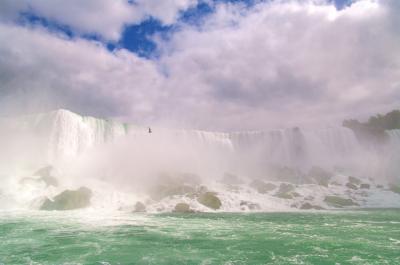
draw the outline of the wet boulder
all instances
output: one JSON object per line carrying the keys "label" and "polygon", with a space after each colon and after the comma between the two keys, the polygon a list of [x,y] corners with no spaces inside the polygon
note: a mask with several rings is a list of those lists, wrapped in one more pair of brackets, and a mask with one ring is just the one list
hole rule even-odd
{"label": "wet boulder", "polygon": [[302,179],[302,175],[297,169],[285,166],[283,167],[276,167],[270,170],[272,171],[271,173],[274,178],[279,181],[284,181],[292,183],[298,183],[299,180]]}
{"label": "wet boulder", "polygon": [[360,186],[361,189],[370,189],[370,184],[364,183],[363,182]]}
{"label": "wet boulder", "polygon": [[300,207],[300,209],[307,210],[315,209],[316,210],[320,210],[324,209],[323,207],[316,205],[314,205],[308,202],[303,203]]}
{"label": "wet boulder", "polygon": [[39,176],[42,181],[46,183],[46,185],[51,186],[58,186],[58,182],[56,178],[52,175],[53,168],[52,166],[49,166],[42,168],[37,171],[32,175],[37,176]]}
{"label": "wet boulder", "polygon": [[282,183],[279,187],[278,193],[287,193],[293,191],[294,191],[295,187],[292,184]]}
{"label": "wet boulder", "polygon": [[216,193],[212,192],[207,192],[200,194],[200,195],[197,200],[199,203],[209,208],[216,210],[220,208],[222,204],[220,200],[216,195]]}
{"label": "wet boulder", "polygon": [[259,204],[247,201],[242,201],[241,200],[240,205],[243,210],[247,208],[247,209],[252,210],[259,210],[261,208]]}
{"label": "wet boulder", "polygon": [[355,190],[358,190],[358,186],[350,182],[349,181],[346,185],[347,188]]}
{"label": "wet boulder", "polygon": [[241,188],[239,185],[227,184],[225,184],[225,186],[227,190],[228,191],[238,193],[240,192]]}
{"label": "wet boulder", "polygon": [[292,199],[295,197],[297,197],[301,195],[295,192],[294,193],[295,187],[291,184],[283,183],[279,186],[279,190],[273,195],[279,198],[286,199]]}
{"label": "wet boulder", "polygon": [[134,212],[146,212],[146,208],[145,204],[141,203],[143,202],[138,201],[135,205],[134,208]]}
{"label": "wet boulder", "polygon": [[243,184],[243,182],[238,176],[231,173],[224,173],[224,175],[222,179],[221,180],[222,183],[232,185],[238,185]]}
{"label": "wet boulder", "polygon": [[48,186],[53,186],[57,187],[58,185],[58,180],[52,175],[53,167],[51,166],[47,166],[45,167],[40,169],[36,171],[33,175],[33,176],[37,176],[41,178],[38,179],[41,180]]}
{"label": "wet boulder", "polygon": [[349,198],[345,198],[337,196],[331,195],[333,196],[326,196],[324,200],[327,204],[333,207],[342,208],[342,207],[351,206],[358,206],[359,204],[355,202],[351,199]]}
{"label": "wet boulder", "polygon": [[308,175],[311,179],[313,179],[316,184],[323,186],[328,187],[330,179],[332,178],[332,174],[324,169],[319,167],[312,167],[309,172]]}
{"label": "wet boulder", "polygon": [[348,182],[358,186],[359,185],[363,182],[359,179],[355,177],[349,176],[348,178]]}
{"label": "wet boulder", "polygon": [[389,185],[390,192],[391,190],[392,192],[400,194],[400,185],[390,184],[392,185]]}
{"label": "wet boulder", "polygon": [[92,191],[86,187],[82,187],[77,190],[66,190],[57,195],[51,200],[47,198],[42,205],[40,209],[43,210],[71,210],[83,208],[90,206],[90,200],[92,196]]}
{"label": "wet boulder", "polygon": [[267,183],[261,180],[255,180],[250,183],[250,187],[251,187],[255,189],[260,193],[265,194],[277,188],[277,186],[276,185],[271,183]]}
{"label": "wet boulder", "polygon": [[180,203],[176,204],[176,205],[174,209],[174,212],[181,213],[194,213],[194,211],[190,208],[189,204],[185,203]]}
{"label": "wet boulder", "polygon": [[314,200],[314,196],[310,195],[307,196],[303,199],[306,200],[310,201]]}
{"label": "wet boulder", "polygon": [[171,184],[168,185],[166,184],[162,185],[159,185],[154,188],[151,192],[151,197],[155,200],[160,200],[164,198],[179,195],[186,195],[190,197],[193,197],[195,193],[196,195],[196,190],[194,187],[187,185],[183,184],[179,184],[175,185]]}

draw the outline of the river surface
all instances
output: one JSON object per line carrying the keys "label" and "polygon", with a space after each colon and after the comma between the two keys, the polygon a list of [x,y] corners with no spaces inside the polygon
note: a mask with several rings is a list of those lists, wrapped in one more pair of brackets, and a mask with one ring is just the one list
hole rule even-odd
{"label": "river surface", "polygon": [[241,214],[237,213],[161,214],[108,213],[93,211],[47,212],[0,212],[0,264],[10,265],[17,264],[104,264],[172,264],[361,264],[400,264],[400,209],[395,209],[314,212],[268,213]]}

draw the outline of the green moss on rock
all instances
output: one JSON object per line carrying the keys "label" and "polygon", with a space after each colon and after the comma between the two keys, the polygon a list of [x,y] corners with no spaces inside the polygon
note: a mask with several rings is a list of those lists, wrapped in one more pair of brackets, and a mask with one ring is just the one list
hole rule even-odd
{"label": "green moss on rock", "polygon": [[279,198],[286,199],[292,199],[295,197],[302,196],[294,191],[295,187],[291,184],[282,183],[279,187],[279,188],[278,192],[273,196],[275,196]]}
{"label": "green moss on rock", "polygon": [[187,195],[191,197],[193,197],[197,190],[193,187],[188,185],[176,185],[170,184],[172,185],[159,185],[154,189],[153,190],[151,196],[154,200],[160,200],[164,198],[179,195]]}
{"label": "green moss on rock", "polygon": [[181,213],[194,213],[194,212],[187,203],[180,203],[176,204],[176,205],[174,209],[174,212]]}
{"label": "green moss on rock", "polygon": [[308,174],[311,179],[313,179],[316,184],[323,186],[328,187],[330,179],[331,179],[332,175],[331,173],[322,168],[318,167],[312,167],[309,172]]}
{"label": "green moss on rock", "polygon": [[346,185],[347,188],[355,190],[358,190],[358,186],[350,182],[349,181]]}
{"label": "green moss on rock", "polygon": [[92,191],[86,187],[82,187],[77,190],[66,190],[55,196],[53,200],[47,199],[45,200],[40,209],[43,210],[71,210],[83,208],[90,206],[90,200],[92,195]]}
{"label": "green moss on rock", "polygon": [[134,212],[146,212],[146,206],[141,202],[139,201],[135,204],[134,208]]}
{"label": "green moss on rock", "polygon": [[363,182],[360,186],[361,189],[370,189],[370,184],[364,183]]}
{"label": "green moss on rock", "polygon": [[50,173],[53,171],[53,167],[51,166],[47,166],[45,167],[40,169],[36,171],[33,175],[35,176],[39,176],[42,181],[48,186],[53,186],[57,187],[58,185],[58,180]]}
{"label": "green moss on rock", "polygon": [[246,207],[250,210],[259,210],[261,208],[259,204],[247,201],[242,201],[241,200],[240,205],[242,208],[242,209],[246,209],[244,208],[242,207]]}
{"label": "green moss on rock", "polygon": [[220,200],[216,195],[214,192],[205,192],[198,197],[198,202],[207,207],[212,209],[216,210],[220,208],[222,204]]}
{"label": "green moss on rock", "polygon": [[328,205],[339,208],[349,206],[357,206],[360,204],[358,204],[351,199],[344,198],[337,196],[333,196],[333,195],[331,196],[326,196],[324,200]]}
{"label": "green moss on rock", "polygon": [[400,185],[391,184],[389,187],[389,188],[392,192],[400,194]]}
{"label": "green moss on rock", "polygon": [[355,185],[359,185],[363,182],[361,180],[355,177],[349,176],[348,179],[349,183],[351,183]]}
{"label": "green moss on rock", "polygon": [[307,202],[303,203],[300,207],[300,209],[307,210],[315,209],[316,210],[321,210],[325,208],[322,207],[317,205],[313,205],[310,203]]}
{"label": "green moss on rock", "polygon": [[277,188],[278,187],[274,184],[270,183],[265,183],[264,181],[260,180],[255,180],[250,183],[250,186],[255,189],[260,193],[265,194]]}

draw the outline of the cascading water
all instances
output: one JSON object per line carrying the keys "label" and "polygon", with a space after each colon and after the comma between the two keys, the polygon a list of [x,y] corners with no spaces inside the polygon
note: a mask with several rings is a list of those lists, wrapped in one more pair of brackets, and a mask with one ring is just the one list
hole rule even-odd
{"label": "cascading water", "polygon": [[[218,182],[226,171],[250,179],[262,179],[266,181],[287,181],[298,184],[306,183],[303,179],[311,169],[316,167],[348,176],[355,176],[366,179],[373,178],[382,180],[397,181],[400,161],[400,130],[387,131],[389,141],[379,148],[365,144],[365,140],[359,141],[352,130],[342,127],[332,127],[315,130],[307,130],[296,128],[278,130],[228,133],[154,128],[152,133],[148,133],[148,128],[90,117],[84,117],[66,110],[59,110],[48,113],[0,120],[1,145],[7,147],[0,151],[1,160],[6,162],[0,166],[0,174],[8,177],[11,186],[20,188],[21,179],[28,177],[39,168],[48,165],[53,165],[62,172],[57,176],[66,187],[77,188],[82,185],[91,186],[89,178],[109,184],[100,185],[102,191],[111,189],[137,191],[149,184],[160,180],[154,176],[161,172],[170,172],[191,173],[184,176],[199,175],[201,183]],[[22,199],[24,203],[36,198],[38,188],[32,188],[29,194]],[[122,201],[124,196],[112,191],[108,196],[115,201]],[[61,190],[48,190],[42,195],[53,194]],[[229,201],[232,195],[226,195],[225,200]],[[252,199],[261,200],[258,196]],[[243,194],[238,196],[244,199]]]}
{"label": "cascading water", "polygon": [[[351,130],[343,127],[331,127],[317,130],[304,130],[297,128],[280,130],[225,133],[190,130],[172,130],[157,128],[151,136],[156,138],[162,135],[167,135],[169,141],[173,141],[178,148],[183,143],[189,146],[201,146],[206,149],[218,150],[219,154],[231,158],[236,157],[237,163],[249,164],[248,167],[259,167],[261,171],[269,166],[286,166],[305,171],[314,166],[319,166],[332,170],[336,168],[342,168],[355,169],[360,167],[360,163],[364,159],[370,163],[378,159],[372,150],[367,150],[357,139]],[[66,110],[60,110],[49,113],[2,120],[2,134],[8,136],[17,148],[20,142],[36,142],[35,147],[31,146],[27,149],[36,149],[34,154],[40,153],[44,155],[43,163],[51,164],[65,157],[77,157],[93,147],[107,143],[111,143],[124,136],[129,136],[130,141],[141,141],[141,137],[148,137],[147,128],[120,123],[112,120],[106,120],[89,117],[84,117]],[[392,130],[387,132],[390,139],[389,148],[386,149],[390,160],[396,162],[397,152],[400,148],[400,130]],[[378,164],[377,160],[371,164]],[[385,160],[385,164],[389,163]]]}

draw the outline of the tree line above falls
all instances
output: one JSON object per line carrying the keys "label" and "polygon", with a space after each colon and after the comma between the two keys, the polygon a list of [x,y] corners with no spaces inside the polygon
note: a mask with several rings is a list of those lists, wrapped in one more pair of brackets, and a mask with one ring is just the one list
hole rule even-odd
{"label": "tree line above falls", "polygon": [[360,141],[367,141],[371,142],[371,140],[376,143],[382,143],[388,140],[388,135],[384,132],[387,130],[400,129],[400,110],[394,110],[384,115],[380,114],[370,117],[367,122],[361,122],[355,119],[344,120],[342,125],[352,130]]}

